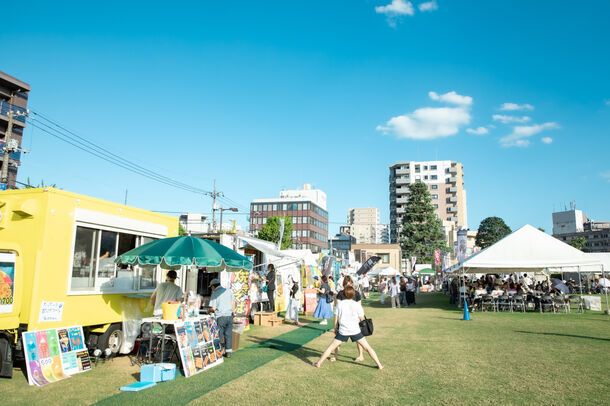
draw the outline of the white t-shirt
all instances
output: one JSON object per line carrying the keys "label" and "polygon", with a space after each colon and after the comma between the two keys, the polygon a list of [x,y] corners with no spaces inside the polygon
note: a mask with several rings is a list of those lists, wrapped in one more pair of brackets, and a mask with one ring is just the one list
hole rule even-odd
{"label": "white t-shirt", "polygon": [[183,294],[181,288],[172,282],[163,282],[158,285],[156,291],[156,296],[154,308],[155,313],[160,311],[162,303],[169,301],[181,301]]}
{"label": "white t-shirt", "polygon": [[390,294],[392,297],[399,296],[400,290],[398,285],[396,284],[391,284],[390,287]]}
{"label": "white t-shirt", "polygon": [[335,316],[337,317],[339,326],[339,334],[346,336],[350,336],[358,334],[361,332],[359,324],[360,317],[364,317],[364,312],[360,302],[357,302],[351,299],[338,301],[335,311]]}
{"label": "white t-shirt", "polygon": [[361,284],[363,288],[369,288],[369,279],[366,275],[361,278]]}

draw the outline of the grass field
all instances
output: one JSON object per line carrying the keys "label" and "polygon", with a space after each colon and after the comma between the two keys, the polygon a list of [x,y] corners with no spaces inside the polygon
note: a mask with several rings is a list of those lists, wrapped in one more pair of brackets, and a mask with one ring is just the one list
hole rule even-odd
{"label": "grass field", "polygon": [[[420,294],[417,306],[404,309],[381,307],[377,301],[366,302],[366,312],[375,322],[375,334],[369,340],[386,368],[379,372],[368,356],[363,364],[352,362],[357,350],[352,343],[344,345],[336,363],[328,362],[319,370],[310,366],[332,339],[332,334],[305,328],[299,331],[289,325],[276,328],[254,328],[242,338],[242,346],[250,348],[238,352],[224,364],[194,377],[161,384],[137,397],[119,394],[118,387],[136,380],[138,367],[131,367],[126,356],[98,365],[93,371],[41,388],[29,387],[20,371],[14,379],[0,381],[3,404],[21,404],[43,400],[47,404],[88,404],[100,401],[109,404],[167,404],[169,398],[172,404],[328,404],[337,402],[351,404],[589,404],[610,405],[610,317],[596,312],[582,314],[494,313],[473,313],[471,322],[461,321],[461,312],[447,306],[447,298],[439,294]],[[304,341],[297,339],[306,334]]]}

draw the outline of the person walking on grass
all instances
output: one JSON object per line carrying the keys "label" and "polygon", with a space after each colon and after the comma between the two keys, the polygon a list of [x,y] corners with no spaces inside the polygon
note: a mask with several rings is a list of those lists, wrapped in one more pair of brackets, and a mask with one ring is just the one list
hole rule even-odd
{"label": "person walking on grass", "polygon": [[333,340],[319,359],[312,364],[319,369],[324,362],[337,347],[350,340],[359,344],[366,350],[376,364],[378,369],[384,369],[377,355],[360,330],[359,322],[364,319],[364,312],[360,303],[353,300],[356,292],[352,286],[345,286],[344,291],[345,299],[338,302],[336,310],[335,325],[335,336]]}
{"label": "person walking on grass", "polygon": [[395,278],[393,278],[392,277],[389,291],[391,299],[391,304],[392,308],[400,308],[400,290]]}
{"label": "person walking on grass", "polygon": [[385,277],[383,277],[379,285],[380,299],[380,304],[385,304],[385,299],[387,294],[388,288],[388,284]]}
{"label": "person walking on grass", "polygon": [[317,289],[318,297],[318,303],[314,312],[314,317],[318,318],[323,320],[319,323],[322,325],[328,325],[328,319],[332,318],[333,314],[331,306],[331,302],[334,300],[332,296],[328,282],[327,276],[324,275],[319,289]]}

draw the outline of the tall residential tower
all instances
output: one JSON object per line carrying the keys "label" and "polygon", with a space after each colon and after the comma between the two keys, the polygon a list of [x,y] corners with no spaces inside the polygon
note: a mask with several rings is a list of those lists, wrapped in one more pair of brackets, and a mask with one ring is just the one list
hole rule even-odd
{"label": "tall residential tower", "polygon": [[390,243],[398,243],[402,218],[409,195],[408,185],[420,181],[426,184],[430,193],[438,218],[443,221],[443,225],[449,225],[456,229],[467,228],[467,214],[466,191],[464,187],[464,175],[462,163],[451,161],[401,161],[390,166],[389,184],[390,200]]}

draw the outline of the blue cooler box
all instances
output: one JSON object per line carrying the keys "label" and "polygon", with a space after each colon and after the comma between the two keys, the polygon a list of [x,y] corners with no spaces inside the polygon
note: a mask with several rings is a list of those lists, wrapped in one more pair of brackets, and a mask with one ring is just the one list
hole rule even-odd
{"label": "blue cooler box", "polygon": [[176,375],[176,365],[171,363],[158,363],[156,364],[149,364],[141,366],[140,379],[141,382],[160,382],[169,381],[175,379]]}

